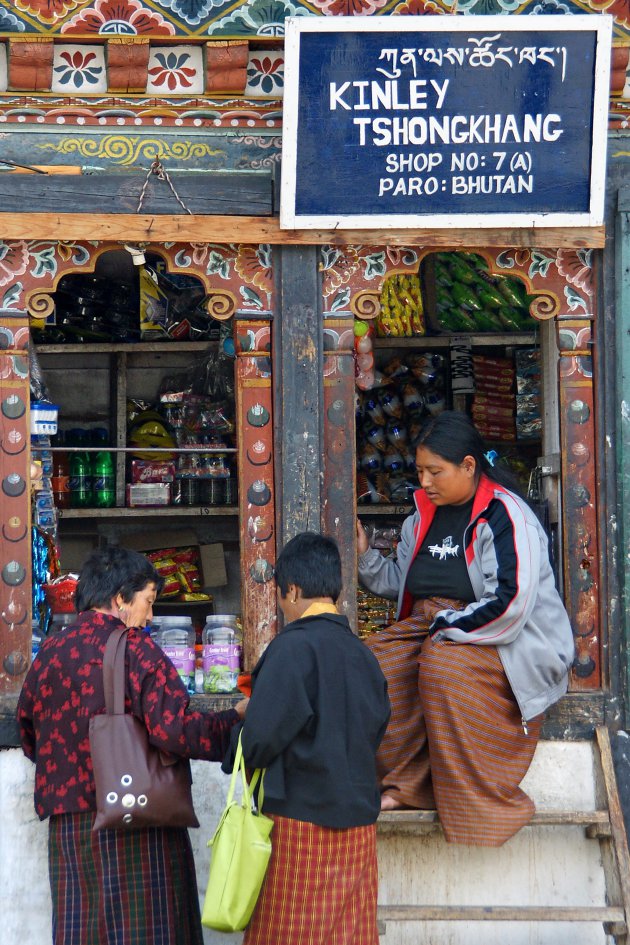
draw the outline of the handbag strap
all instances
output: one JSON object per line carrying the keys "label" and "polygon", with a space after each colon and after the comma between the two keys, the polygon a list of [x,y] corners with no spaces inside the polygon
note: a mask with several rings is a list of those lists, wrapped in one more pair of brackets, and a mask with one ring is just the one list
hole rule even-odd
{"label": "handbag strap", "polygon": [[103,680],[106,714],[124,714],[125,678],[125,657],[128,627],[116,628],[111,632],[107,641],[103,658]]}
{"label": "handbag strap", "polygon": [[226,803],[226,808],[232,802],[235,790],[237,778],[240,772],[242,784],[244,804],[250,807],[253,793],[258,783],[259,783],[257,802],[258,813],[262,812],[262,808],[264,797],[263,781],[264,777],[265,769],[255,769],[249,782],[247,783],[245,762],[242,750],[242,730],[239,735],[232,773]]}

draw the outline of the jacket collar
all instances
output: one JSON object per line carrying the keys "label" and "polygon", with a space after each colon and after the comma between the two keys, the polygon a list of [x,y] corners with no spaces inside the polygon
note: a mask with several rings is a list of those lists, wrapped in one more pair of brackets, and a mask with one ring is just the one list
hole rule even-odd
{"label": "jacket collar", "polygon": [[[475,493],[471,517],[471,521],[475,519],[487,509],[490,503],[496,496],[497,491],[504,492],[504,488],[482,473],[479,480]],[[417,489],[414,494],[415,505],[421,517],[423,526],[422,530],[425,535],[435,514],[436,507],[427,497],[424,489]],[[426,521],[426,531],[424,527]]]}

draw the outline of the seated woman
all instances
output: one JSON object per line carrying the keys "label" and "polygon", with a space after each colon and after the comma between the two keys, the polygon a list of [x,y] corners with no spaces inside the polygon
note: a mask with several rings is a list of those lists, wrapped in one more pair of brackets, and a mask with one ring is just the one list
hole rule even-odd
{"label": "seated woman", "polygon": [[388,681],[393,716],[377,757],[383,809],[437,807],[448,842],[498,847],[532,818],[535,804],[519,787],[533,757],[545,710],[565,693],[575,647],[568,617],[555,586],[545,532],[527,502],[504,484],[508,474],[489,465],[481,436],[465,413],[445,412],[429,421],[416,444],[416,465],[421,488],[415,494],[416,511],[404,521],[396,559],[387,558],[368,546],[367,536],[358,522],[359,578],[372,592],[398,600],[397,623],[367,639]]}
{"label": "seated woman", "polygon": [[269,645],[253,672],[253,690],[241,736],[244,758],[249,768],[266,767],[264,812],[273,818],[272,856],[261,894],[244,939],[244,945],[378,945],[376,914],[377,889],[376,822],[380,806],[375,754],[390,716],[386,684],[377,661],[352,633],[347,619],[334,606],[341,591],[341,561],[336,542],[315,533],[301,533],[286,544],[276,563],[277,597],[287,623]]}
{"label": "seated woman", "polygon": [[82,569],[76,591],[77,618],[68,628],[47,637],[27,674],[19,699],[17,715],[23,751],[35,764],[35,808],[40,820],[49,819],[48,861],[52,898],[53,945],[132,945],[202,945],[203,939],[192,847],[187,829],[154,827],[131,830],[92,830],[96,805],[89,732],[90,717],[105,711],[102,658],[110,632],[125,625],[130,628],[127,641],[125,709],[146,724],[150,743],[180,757],[221,761],[229,745],[231,729],[244,716],[247,700],[241,700],[235,708],[215,713],[191,711],[188,693],[171,661],[143,629],[152,617],[153,605],[163,581],[144,555],[118,546],[92,553]]}

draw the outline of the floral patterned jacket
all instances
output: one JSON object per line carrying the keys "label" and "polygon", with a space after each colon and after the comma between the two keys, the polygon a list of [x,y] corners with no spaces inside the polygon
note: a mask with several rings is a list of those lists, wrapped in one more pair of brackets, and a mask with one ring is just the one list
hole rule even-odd
{"label": "floral patterned jacket", "polygon": [[[40,820],[52,815],[95,810],[95,793],[88,733],[90,717],[104,711],[102,668],[103,653],[110,631],[122,625],[116,617],[89,611],[79,615],[76,622],[63,631],[51,635],[43,644],[27,674],[18,703],[17,715],[23,751],[36,764],[35,785],[35,808]],[[188,693],[171,662],[144,631],[129,629],[126,653],[126,709],[145,722],[151,742],[160,748],[183,757],[220,761],[228,748],[230,730],[240,719],[233,709],[216,713],[191,712]]]}

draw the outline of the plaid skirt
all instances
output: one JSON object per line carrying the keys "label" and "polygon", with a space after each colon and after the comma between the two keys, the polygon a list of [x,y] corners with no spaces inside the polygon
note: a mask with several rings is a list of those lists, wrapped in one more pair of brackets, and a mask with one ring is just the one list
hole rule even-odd
{"label": "plaid skirt", "polygon": [[378,879],[375,825],[344,829],[325,828],[310,823],[272,815],[274,822],[272,837],[272,856],[257,905],[244,937],[243,945],[379,945],[376,917]]}
{"label": "plaid skirt", "polygon": [[500,846],[530,820],[535,810],[534,802],[518,787],[531,762],[542,727],[542,715],[528,722],[526,730],[496,647],[456,643],[446,640],[432,642],[427,633],[438,609],[462,609],[463,603],[442,598],[416,602],[412,616],[373,635],[365,642],[376,656],[387,679],[392,712],[390,723],[377,755],[377,766],[382,790],[406,807],[421,809],[437,808],[447,841],[482,846]]}
{"label": "plaid skirt", "polygon": [[187,830],[179,828],[150,828],[126,832],[112,830],[92,831],[94,812],[54,815],[49,822],[49,870],[53,915],[53,945],[202,945],[203,941],[193,854]]}

